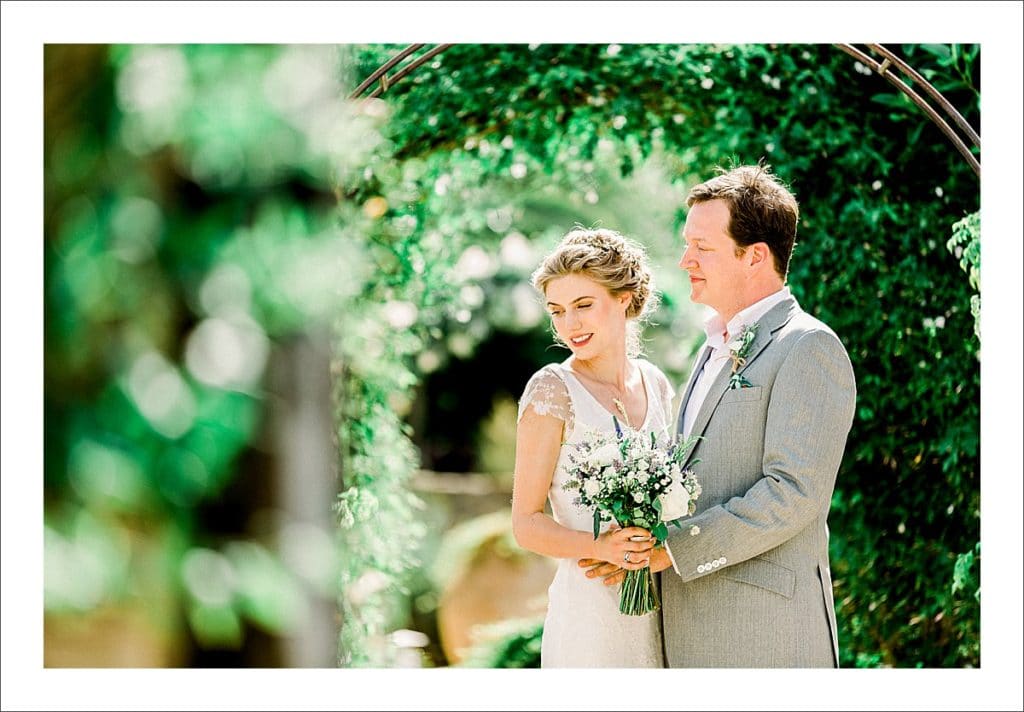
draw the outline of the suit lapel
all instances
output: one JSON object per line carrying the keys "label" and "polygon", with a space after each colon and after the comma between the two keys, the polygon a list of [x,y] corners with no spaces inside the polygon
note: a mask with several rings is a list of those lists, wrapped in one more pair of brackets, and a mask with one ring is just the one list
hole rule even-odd
{"label": "suit lapel", "polygon": [[705,345],[699,354],[691,373],[687,384],[684,390],[677,416],[677,421],[676,432],[681,434],[683,425],[683,419],[685,410],[698,376],[705,365],[712,352],[710,346]]}
{"label": "suit lapel", "polygon": [[[746,370],[774,338],[774,333],[787,323],[800,309],[794,298],[788,298],[779,303],[756,322],[758,329],[742,370]],[[731,374],[731,364],[726,364],[718,374],[697,414],[690,436],[702,436],[722,397],[726,392]],[[698,447],[693,447],[687,457],[687,463],[692,458]],[[693,385],[691,376],[690,390]]]}

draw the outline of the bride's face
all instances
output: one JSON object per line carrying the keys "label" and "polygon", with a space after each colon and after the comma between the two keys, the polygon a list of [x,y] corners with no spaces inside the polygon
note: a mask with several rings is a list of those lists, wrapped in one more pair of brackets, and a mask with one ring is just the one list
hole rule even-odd
{"label": "bride's face", "polygon": [[601,284],[580,274],[572,274],[550,280],[545,291],[547,308],[558,336],[572,351],[578,359],[590,359],[615,346],[622,346],[625,342],[626,309],[631,298],[630,292],[613,295]]}

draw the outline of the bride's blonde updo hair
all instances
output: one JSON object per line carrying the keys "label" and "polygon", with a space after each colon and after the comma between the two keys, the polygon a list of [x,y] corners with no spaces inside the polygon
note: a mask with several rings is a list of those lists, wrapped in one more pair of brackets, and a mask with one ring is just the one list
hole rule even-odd
{"label": "bride's blonde updo hair", "polygon": [[589,229],[578,226],[565,235],[559,244],[542,262],[531,278],[532,283],[543,295],[550,281],[560,277],[576,274],[586,277],[603,286],[613,295],[630,292],[632,297],[626,311],[627,323],[627,352],[630,357],[638,356],[642,352],[638,325],[656,310],[659,298],[656,292],[645,249],[642,245],[610,229]]}

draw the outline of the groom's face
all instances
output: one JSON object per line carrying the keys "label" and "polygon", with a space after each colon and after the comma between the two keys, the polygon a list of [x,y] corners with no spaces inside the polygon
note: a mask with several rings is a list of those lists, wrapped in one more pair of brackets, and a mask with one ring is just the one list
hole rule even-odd
{"label": "groom's face", "polygon": [[730,215],[728,203],[718,199],[694,204],[689,210],[683,232],[686,248],[678,265],[688,273],[691,289],[691,299],[695,302],[707,305],[722,315],[731,315],[742,298],[744,284],[747,279],[744,256],[728,233]]}

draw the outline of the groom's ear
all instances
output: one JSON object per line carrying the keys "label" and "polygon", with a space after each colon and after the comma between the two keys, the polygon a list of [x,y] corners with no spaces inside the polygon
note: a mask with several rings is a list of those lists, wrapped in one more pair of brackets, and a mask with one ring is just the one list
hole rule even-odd
{"label": "groom's ear", "polygon": [[751,267],[756,266],[766,263],[771,263],[771,253],[769,248],[765,242],[757,242],[749,246],[748,253]]}

